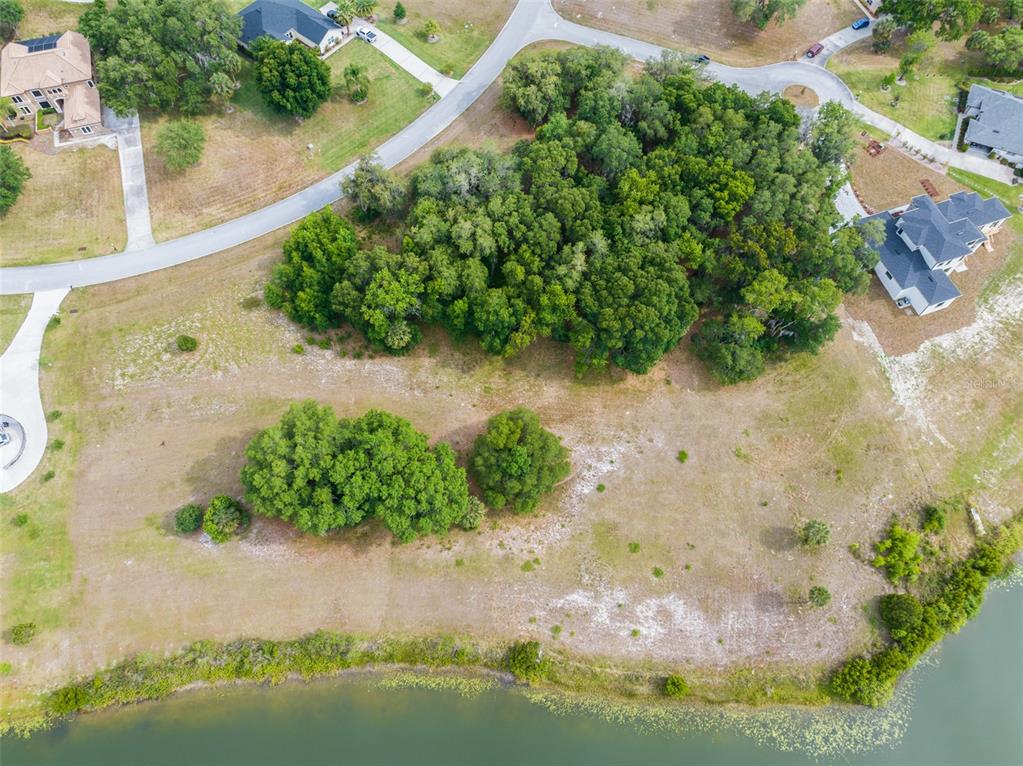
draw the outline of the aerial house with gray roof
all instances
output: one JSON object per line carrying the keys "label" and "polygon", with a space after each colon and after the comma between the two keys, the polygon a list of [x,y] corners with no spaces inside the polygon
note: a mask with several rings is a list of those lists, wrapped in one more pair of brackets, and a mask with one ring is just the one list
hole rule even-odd
{"label": "aerial house with gray roof", "polygon": [[870,216],[865,221],[877,220],[884,224],[884,235],[880,242],[872,243],[880,258],[874,271],[898,308],[911,307],[917,315],[929,314],[947,307],[961,295],[949,276],[954,272],[966,270],[966,258],[976,252],[982,245],[988,246],[989,240],[1011,215],[998,198],[983,199],[975,192],[957,192],[946,200],[936,203],[926,195],[915,197],[909,205]]}
{"label": "aerial house with gray roof", "polygon": [[970,89],[962,119],[968,119],[964,140],[969,144],[977,147],[1019,168],[1023,168],[1023,99],[1010,93],[975,84]]}
{"label": "aerial house with gray roof", "polygon": [[336,22],[300,0],[256,0],[239,12],[243,25],[239,42],[246,50],[259,38],[265,36],[288,44],[297,41],[324,54],[342,42],[343,30]]}

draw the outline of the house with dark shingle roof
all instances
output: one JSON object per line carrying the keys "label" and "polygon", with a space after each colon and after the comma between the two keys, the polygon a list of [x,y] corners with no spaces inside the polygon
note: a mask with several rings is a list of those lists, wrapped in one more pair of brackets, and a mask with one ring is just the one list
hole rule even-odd
{"label": "house with dark shingle roof", "polygon": [[966,258],[974,253],[996,233],[1011,215],[998,198],[983,199],[975,192],[958,192],[938,204],[926,195],[915,197],[910,204],[868,217],[864,221],[880,221],[885,228],[881,241],[870,243],[880,256],[874,271],[898,308],[911,307],[917,315],[932,313],[947,307],[961,295],[949,276],[952,272],[966,270]]}
{"label": "house with dark shingle roof", "polygon": [[964,138],[965,142],[1005,160],[1018,168],[1023,168],[1023,99],[1010,93],[975,84],[970,89],[962,119],[969,119]]}
{"label": "house with dark shingle roof", "polygon": [[343,29],[331,19],[299,0],[256,0],[239,12],[242,22],[242,31],[239,41],[243,47],[248,48],[260,37],[266,36],[289,44],[296,40],[324,54],[343,40]]}

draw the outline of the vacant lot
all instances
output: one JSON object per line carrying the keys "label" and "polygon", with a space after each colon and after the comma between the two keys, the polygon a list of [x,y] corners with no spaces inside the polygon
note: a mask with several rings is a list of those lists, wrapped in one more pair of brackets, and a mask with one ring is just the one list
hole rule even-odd
{"label": "vacant lot", "polygon": [[23,0],[24,17],[17,30],[17,39],[24,39],[76,29],[79,16],[91,6],[89,4],[69,2],[65,0]]}
{"label": "vacant lot", "polygon": [[[433,100],[422,92],[418,82],[369,45],[355,39],[329,58],[336,93],[312,118],[300,122],[269,110],[255,85],[251,66],[243,71],[243,85],[234,100],[232,112],[199,118],[207,134],[207,147],[200,165],[178,173],[169,172],[154,150],[155,136],[165,119],[143,120],[143,137],[154,235],[160,241],[221,223],[292,194],[368,152],[417,117]],[[355,106],[344,93],[342,71],[350,62],[366,66],[371,80],[369,102]]]}
{"label": "vacant lot", "polygon": [[[683,344],[646,377],[617,374],[577,382],[569,354],[557,344],[541,344],[505,362],[432,331],[418,352],[406,358],[364,356],[356,342],[291,354],[304,335],[254,300],[279,252],[280,233],[213,258],[127,282],[70,294],[63,324],[46,338],[45,406],[64,411],[53,433],[69,446],[47,459],[57,476],[43,485],[37,477],[3,501],[4,523],[21,511],[35,524],[4,535],[3,624],[35,617],[45,630],[29,648],[0,648],[14,668],[12,689],[94,668],[137,650],[169,651],[192,639],[248,635],[287,636],[322,627],[364,632],[462,632],[486,639],[520,635],[554,641],[578,653],[696,668],[823,666],[869,642],[872,632],[862,607],[885,588],[880,576],[846,552],[852,542],[868,546],[892,514],[911,514],[921,501],[947,491],[973,489],[987,519],[1004,517],[1023,489],[1018,438],[1020,337],[993,324],[982,346],[967,344],[897,372],[896,401],[872,350],[845,329],[821,357],[796,357],[752,385],[724,389],[711,382]],[[237,491],[244,444],[295,399],[327,401],[345,416],[382,406],[409,418],[418,427],[464,451],[492,413],[527,402],[572,449],[574,475],[532,518],[495,515],[479,532],[395,547],[383,531],[372,527],[324,539],[301,537],[285,524],[258,519],[241,540],[215,547],[167,533],[172,512],[183,503]],[[792,530],[799,519],[817,516],[832,525],[832,544],[816,555],[799,550]],[[826,611],[806,610],[801,595],[815,582],[827,586],[836,598]],[[173,351],[173,338],[183,331],[199,338],[199,352],[187,355]]]}
{"label": "vacant lot", "polygon": [[[63,411],[50,427],[67,446],[46,456],[53,480],[36,477],[0,502],[0,524],[26,512],[31,522],[0,537],[2,626],[35,618],[44,631],[28,648],[0,645],[0,659],[13,665],[0,706],[12,710],[35,688],[138,651],[169,652],[194,639],[257,635],[282,638],[322,627],[367,633],[465,633],[484,640],[528,636],[614,662],[668,665],[685,669],[818,669],[867,644],[875,633],[867,616],[872,598],[888,588],[877,573],[847,552],[853,542],[868,549],[892,514],[912,515],[923,499],[968,490],[986,519],[1004,519],[1023,493],[1022,399],[1016,383],[1023,368],[1019,282],[1007,278],[978,314],[975,329],[895,359],[884,354],[867,324],[850,319],[821,357],[797,356],[753,384],[722,389],[711,381],[683,344],[645,377],[615,373],[577,381],[568,349],[553,343],[538,344],[519,357],[501,361],[434,329],[408,358],[374,357],[354,338],[293,354],[306,335],[257,300],[285,234],[279,233],[174,270],[69,294],[61,326],[48,334],[44,350],[44,409]],[[477,531],[397,547],[380,528],[370,527],[323,539],[304,537],[285,524],[257,519],[243,537],[220,547],[169,534],[171,514],[183,503],[238,490],[243,445],[292,401],[306,397],[330,403],[344,416],[383,406],[464,452],[492,413],[520,404],[531,405],[572,450],[573,474],[532,518],[495,514]],[[438,143],[509,141],[490,113],[470,110]],[[797,547],[793,528],[808,516],[829,522],[833,541],[816,555]],[[825,610],[807,610],[802,596],[813,583],[827,586],[835,598]],[[196,353],[177,353],[172,340],[183,331],[200,339]],[[969,539],[965,522],[956,520],[947,543],[957,550]]]}
{"label": "vacant lot", "polygon": [[809,0],[796,18],[780,26],[771,23],[763,32],[752,25],[738,22],[732,13],[731,0],[558,0],[553,0],[554,8],[567,19],[685,51],[705,53],[718,61],[735,66],[753,66],[799,57],[814,42],[850,23],[863,13],[852,0]]}
{"label": "vacant lot", "polygon": [[14,150],[24,161],[32,173],[17,203],[0,221],[0,266],[54,262],[111,253],[120,250],[125,244],[126,234],[122,191],[117,151],[102,146],[76,150],[44,153],[52,139],[48,133],[37,137],[31,144],[13,144]]}
{"label": "vacant lot", "polygon": [[[383,4],[378,12],[380,28],[400,42],[435,69],[457,79],[462,77],[485,50],[503,25],[515,4],[515,0],[489,0],[485,2],[471,2],[467,0],[413,0],[405,4],[408,14],[405,24],[396,24],[393,19],[393,3]],[[440,39],[434,43],[428,43],[421,29],[428,18],[437,21],[441,28]]]}
{"label": "vacant lot", "polygon": [[915,132],[932,140],[951,140],[955,128],[957,97],[956,82],[965,77],[970,55],[961,42],[953,43],[939,42],[926,56],[916,72],[903,84],[896,84],[886,91],[881,89],[881,81],[886,75],[897,70],[904,46],[899,42],[889,54],[881,55],[873,53],[869,39],[853,45],[838,53],[829,60],[828,68],[842,78],[864,105],[899,122]]}

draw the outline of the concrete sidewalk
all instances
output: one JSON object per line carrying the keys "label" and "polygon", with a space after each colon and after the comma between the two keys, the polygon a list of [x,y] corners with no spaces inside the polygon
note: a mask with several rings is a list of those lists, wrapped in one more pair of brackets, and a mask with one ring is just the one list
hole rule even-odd
{"label": "concrete sidewalk", "polygon": [[446,76],[435,70],[398,42],[375,26],[364,20],[358,20],[352,25],[356,29],[363,27],[369,28],[378,36],[374,45],[385,55],[414,77],[421,82],[430,84],[439,96],[444,97],[454,89],[458,81]]}
{"label": "concrete sidewalk", "polygon": [[127,117],[118,117],[113,111],[103,107],[103,123],[115,132],[120,164],[127,232],[127,240],[125,251],[140,250],[154,245],[149,207],[139,118],[137,114]]}
{"label": "concrete sidewalk", "polygon": [[10,345],[0,358],[0,413],[17,421],[23,428],[24,444],[20,455],[12,465],[0,469],[0,493],[12,490],[29,477],[42,460],[48,442],[48,430],[40,396],[39,379],[39,361],[44,333],[51,318],[70,289],[66,287],[35,294],[28,314]]}

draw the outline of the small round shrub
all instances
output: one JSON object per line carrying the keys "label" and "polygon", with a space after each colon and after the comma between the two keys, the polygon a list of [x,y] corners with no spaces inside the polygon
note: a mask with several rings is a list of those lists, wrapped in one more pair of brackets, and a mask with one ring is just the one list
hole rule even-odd
{"label": "small round shrub", "polygon": [[526,641],[515,643],[510,647],[506,656],[506,668],[518,678],[524,680],[535,680],[541,678],[544,674],[545,669],[541,654],[541,649],[538,641]]}
{"label": "small round shrub", "polygon": [[196,338],[188,335],[179,335],[176,339],[176,345],[179,351],[187,353],[195,351],[198,346],[198,342]]}
{"label": "small round shrub", "polygon": [[28,525],[29,517],[27,513],[19,513],[13,517],[11,522],[13,526],[18,527],[22,527]]}
{"label": "small round shrub", "polygon": [[883,595],[880,599],[879,604],[880,616],[894,637],[902,636],[905,632],[914,630],[920,623],[923,611],[919,600],[911,594],[896,593]]}
{"label": "small round shrub", "polygon": [[246,523],[247,517],[244,511],[236,500],[226,495],[221,495],[213,498],[205,511],[202,528],[216,544],[225,542]]}
{"label": "small round shrub", "polygon": [[203,522],[204,509],[199,504],[191,503],[180,508],[175,515],[175,529],[179,534],[186,535],[195,532],[202,526]]}
{"label": "small round shrub", "polygon": [[824,521],[817,519],[811,519],[802,526],[799,531],[799,538],[801,543],[804,547],[813,548],[820,547],[826,544],[830,538],[830,530],[828,526]]}
{"label": "small round shrub", "polygon": [[688,453],[684,450],[680,450],[677,454],[677,460],[682,464],[686,463],[688,459]]}
{"label": "small round shrub", "polygon": [[79,711],[86,705],[88,698],[86,690],[79,685],[73,684],[61,688],[52,694],[49,700],[49,706],[52,711],[59,716],[69,715]]}
{"label": "small round shrub", "polygon": [[674,698],[679,698],[687,696],[689,692],[688,684],[681,675],[673,674],[666,677],[663,689],[665,695]]}
{"label": "small round shrub", "polygon": [[13,626],[10,631],[10,637],[11,643],[21,646],[29,644],[37,633],[37,627],[34,622],[25,622]]}
{"label": "small round shrub", "polygon": [[484,518],[487,510],[485,505],[480,499],[470,494],[465,512],[458,523],[463,530],[470,531],[478,529]]}
{"label": "small round shrub", "polygon": [[820,586],[814,586],[809,589],[808,597],[810,604],[816,608],[822,608],[828,605],[831,600],[831,595],[827,588]]}

